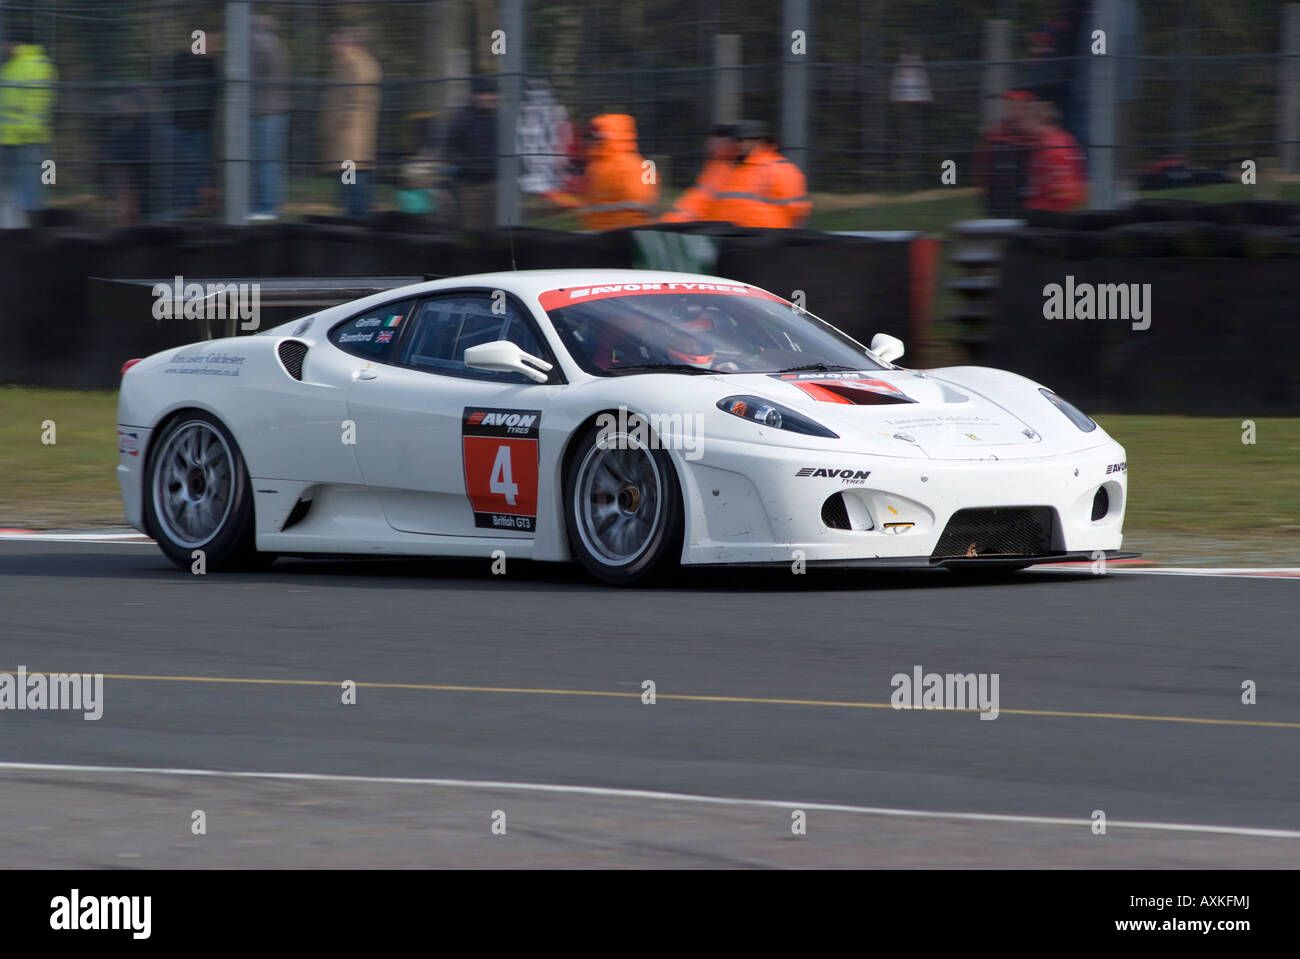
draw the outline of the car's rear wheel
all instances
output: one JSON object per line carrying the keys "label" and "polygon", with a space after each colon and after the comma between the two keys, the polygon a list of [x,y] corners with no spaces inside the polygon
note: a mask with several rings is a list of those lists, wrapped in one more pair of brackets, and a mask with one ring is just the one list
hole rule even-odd
{"label": "car's rear wheel", "polygon": [[202,569],[209,571],[258,568],[274,562],[275,555],[256,552],[252,488],[247,470],[235,440],[219,419],[201,411],[187,411],[174,418],[151,446],[144,499],[146,526],[166,556],[180,568],[195,569],[201,550]]}
{"label": "car's rear wheel", "polygon": [[684,525],[681,489],[670,457],[662,450],[650,448],[629,434],[598,430],[594,426],[575,443],[565,478],[565,498],[569,544],[574,555],[590,573],[606,583],[622,585],[645,582],[677,568],[680,558]]}

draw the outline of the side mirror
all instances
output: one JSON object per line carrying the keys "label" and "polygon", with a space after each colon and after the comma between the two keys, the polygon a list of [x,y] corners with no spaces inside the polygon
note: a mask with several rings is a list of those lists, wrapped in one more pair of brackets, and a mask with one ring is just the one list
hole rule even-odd
{"label": "side mirror", "polygon": [[502,340],[470,347],[464,351],[464,362],[468,367],[496,371],[521,373],[536,382],[546,382],[549,378],[546,372],[552,369],[552,364],[524,352],[513,342]]}
{"label": "side mirror", "polygon": [[904,355],[905,350],[903,342],[896,337],[883,333],[878,333],[871,339],[870,350],[884,361],[891,363]]}

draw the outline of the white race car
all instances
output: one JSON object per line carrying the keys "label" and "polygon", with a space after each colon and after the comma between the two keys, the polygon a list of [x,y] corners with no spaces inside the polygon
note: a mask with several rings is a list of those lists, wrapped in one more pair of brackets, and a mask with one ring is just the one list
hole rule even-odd
{"label": "white race car", "polygon": [[917,371],[893,365],[904,345],[880,333],[868,348],[786,300],[752,286],[706,276],[627,270],[510,272],[436,280],[368,296],[253,335],[197,343],[129,363],[119,392],[119,476],[128,522],[155,538],[168,558],[189,569],[201,555],[208,570],[262,566],[281,554],[354,554],[577,560],[603,582],[630,583],[685,564],[861,565],[1001,569],[1119,554],[1127,484],[1125,452],[1095,422],[1046,388],[1013,373],[973,366]]}

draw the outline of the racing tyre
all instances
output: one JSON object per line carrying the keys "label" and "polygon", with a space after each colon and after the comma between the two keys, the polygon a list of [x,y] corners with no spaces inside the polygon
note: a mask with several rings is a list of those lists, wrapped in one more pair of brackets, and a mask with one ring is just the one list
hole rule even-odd
{"label": "racing tyre", "polygon": [[678,568],[684,528],[682,494],[670,456],[662,450],[648,448],[626,433],[608,433],[593,427],[575,442],[565,474],[566,525],[571,552],[590,573],[607,584],[624,585],[648,582]]}
{"label": "racing tyre", "polygon": [[213,416],[200,411],[190,411],[175,417],[151,446],[143,495],[145,525],[165,555],[179,567],[190,570],[196,561],[194,550],[201,550],[207,572],[263,568],[275,561],[275,554],[258,553],[254,546],[254,516],[251,483],[237,444],[225,426]]}

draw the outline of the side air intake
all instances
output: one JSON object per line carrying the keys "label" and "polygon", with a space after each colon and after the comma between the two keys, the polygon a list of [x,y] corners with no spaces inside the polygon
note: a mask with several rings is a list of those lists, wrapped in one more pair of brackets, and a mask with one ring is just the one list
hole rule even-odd
{"label": "side air intake", "polygon": [[852,525],[842,493],[834,493],[824,501],[821,513],[822,521],[828,528],[846,530],[852,530]]}
{"label": "side air intake", "polygon": [[286,339],[279,344],[277,348],[278,356],[283,367],[288,374],[296,380],[301,381],[303,377],[303,363],[308,350],[308,345],[302,341],[290,339]]}

